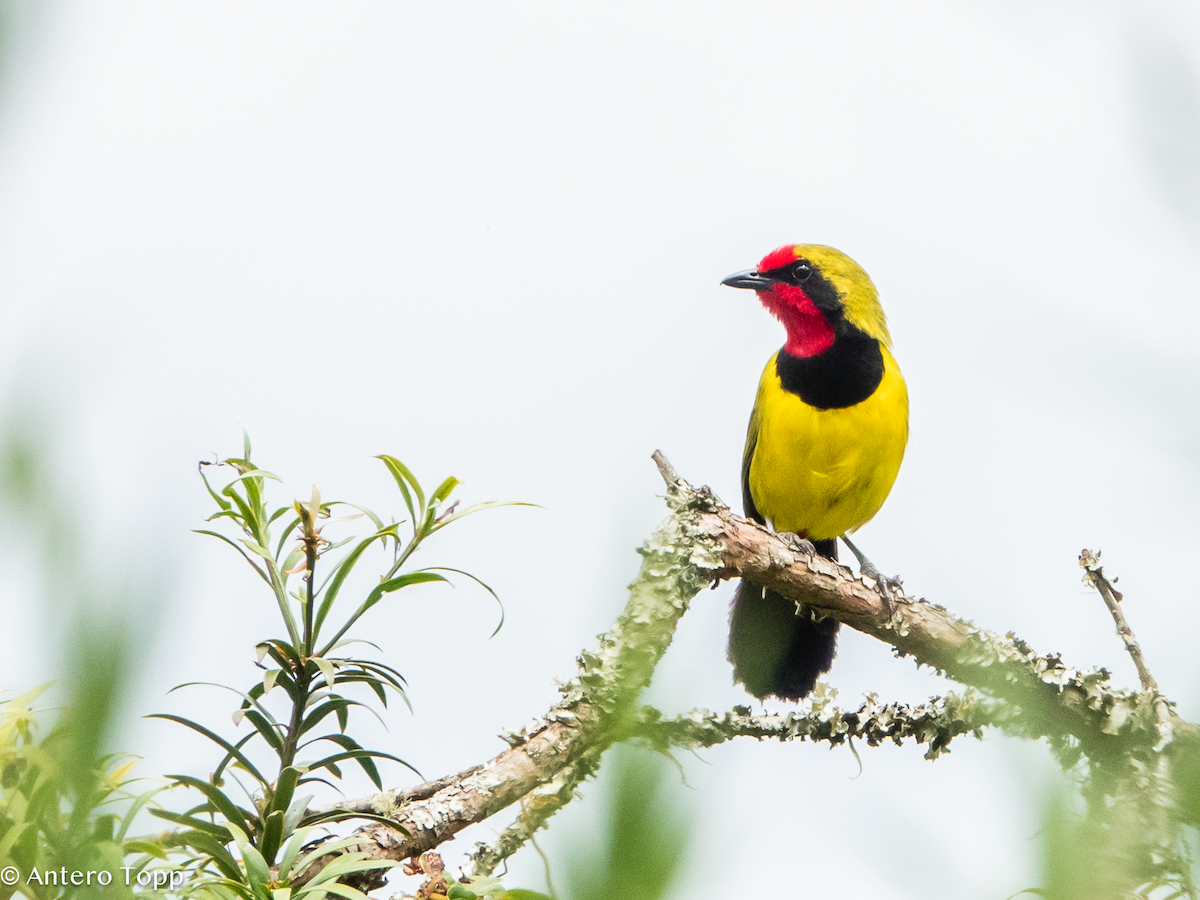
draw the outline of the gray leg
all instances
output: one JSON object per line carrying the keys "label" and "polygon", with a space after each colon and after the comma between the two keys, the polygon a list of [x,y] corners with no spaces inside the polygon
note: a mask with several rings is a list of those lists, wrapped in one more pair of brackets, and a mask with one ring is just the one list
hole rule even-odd
{"label": "gray leg", "polygon": [[900,577],[893,577],[884,576],[877,568],[851,541],[846,535],[842,535],[841,540],[851,551],[858,561],[860,568],[860,575],[870,577],[876,581],[879,592],[884,601],[886,610],[890,617],[893,610],[893,589],[902,593]]}

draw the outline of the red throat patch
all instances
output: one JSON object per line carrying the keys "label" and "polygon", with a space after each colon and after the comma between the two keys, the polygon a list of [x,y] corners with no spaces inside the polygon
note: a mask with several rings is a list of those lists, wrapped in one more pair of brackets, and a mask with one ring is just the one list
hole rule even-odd
{"label": "red throat patch", "polygon": [[797,357],[810,357],[819,355],[829,349],[835,338],[834,331],[821,310],[816,307],[800,286],[776,283],[769,291],[758,292],[758,296],[765,307],[785,325],[788,337],[785,346],[787,353]]}

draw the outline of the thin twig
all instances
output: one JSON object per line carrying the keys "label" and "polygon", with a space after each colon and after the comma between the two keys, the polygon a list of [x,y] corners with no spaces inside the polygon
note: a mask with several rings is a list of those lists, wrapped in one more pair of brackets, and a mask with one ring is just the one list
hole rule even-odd
{"label": "thin twig", "polygon": [[1085,580],[1097,589],[1113,617],[1118,635],[1122,638],[1123,642],[1137,669],[1143,691],[1158,693],[1158,687],[1146,665],[1139,645],[1123,614],[1119,604],[1123,596],[1114,589],[1111,583],[1104,574],[1099,561],[1101,553],[1083,549],[1079,556],[1079,564],[1085,569]]}
{"label": "thin twig", "polygon": [[668,488],[673,488],[680,485],[681,480],[674,468],[664,455],[661,450],[656,450],[652,455],[661,475]]}
{"label": "thin twig", "polygon": [[547,888],[551,900],[558,900],[558,896],[554,887],[552,880],[551,866],[548,857],[538,844],[535,837],[531,836],[530,841],[531,845],[541,858],[544,866]]}

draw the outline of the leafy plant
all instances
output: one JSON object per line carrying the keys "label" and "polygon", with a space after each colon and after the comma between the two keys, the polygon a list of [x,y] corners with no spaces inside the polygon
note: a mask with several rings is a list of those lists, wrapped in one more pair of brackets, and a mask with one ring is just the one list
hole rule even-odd
{"label": "leafy plant", "polygon": [[[0,870],[11,867],[19,873],[20,882],[10,885],[0,883],[0,900],[7,900],[17,889],[34,900],[49,900],[71,893],[103,893],[107,896],[130,896],[137,875],[156,859],[166,859],[163,848],[153,842],[126,836],[132,820],[164,786],[158,786],[139,794],[133,794],[131,772],[138,759],[120,755],[102,757],[95,768],[76,770],[79,723],[68,714],[61,716],[44,736],[39,737],[39,714],[30,707],[51,685],[44,685],[0,705]],[[81,884],[62,879],[61,872],[80,873]],[[132,865],[124,865],[130,855],[140,856]],[[89,872],[102,878],[86,879]]]}
{"label": "leafy plant", "polygon": [[[414,584],[448,582],[445,572],[467,576],[497,597],[485,583],[462,571],[443,567],[405,569],[415,550],[435,533],[469,514],[497,506],[530,504],[480,503],[460,509],[457,502],[446,505],[459,480],[449,477],[428,495],[412,472],[397,457],[380,456],[402,497],[410,518],[388,524],[364,506],[322,499],[315,487],[310,500],[271,508],[267,501],[267,482],[280,479],[251,463],[248,437],[242,457],[200,466],[201,477],[218,510],[208,521],[233,526],[235,537],[212,529],[199,530],[235,548],[272,592],[285,634],[258,643],[260,680],[245,691],[235,720],[248,722],[253,730],[233,742],[187,717],[164,714],[157,716],[188,727],[217,745],[223,754],[207,781],[182,774],[169,777],[201,794],[202,802],[181,813],[155,809],[153,814],[184,827],[177,840],[197,853],[188,863],[209,872],[204,890],[229,890],[242,897],[267,897],[305,867],[295,861],[303,846],[296,841],[315,827],[349,819],[379,819],[367,813],[336,808],[308,809],[314,795],[304,789],[315,782],[334,785],[348,762],[360,767],[377,789],[383,790],[377,760],[409,764],[386,751],[364,747],[348,731],[352,709],[371,706],[346,694],[347,689],[364,685],[385,708],[391,692],[407,702],[404,677],[395,668],[369,657],[337,654],[350,642],[353,626],[386,597]],[[348,578],[376,545],[391,550],[391,560],[370,591],[348,603]],[[366,537],[332,541],[322,534],[329,523],[363,518],[374,528]],[[236,801],[227,789],[227,776],[234,772],[251,779],[246,801]],[[205,470],[212,465],[226,466],[236,474],[223,487],[214,487]],[[275,691],[286,697],[285,711],[278,716],[265,701]],[[252,758],[251,745],[270,751],[270,766],[257,764]],[[350,854],[353,871],[386,867],[389,863],[368,863]],[[324,873],[319,878],[324,890],[346,895],[347,884],[330,885]],[[319,758],[301,764],[297,756],[315,751]],[[349,856],[337,860],[339,873]],[[306,880],[305,893],[317,882]],[[350,515],[333,517],[344,508]]]}

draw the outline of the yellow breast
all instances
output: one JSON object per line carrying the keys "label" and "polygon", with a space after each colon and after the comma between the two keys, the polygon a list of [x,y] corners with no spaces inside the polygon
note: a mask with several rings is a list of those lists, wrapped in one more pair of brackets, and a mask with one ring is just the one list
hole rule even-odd
{"label": "yellow breast", "polygon": [[757,509],[779,531],[793,532],[815,540],[835,538],[858,529],[878,512],[892,488],[903,458],[908,432],[908,400],[906,387],[895,360],[883,346],[884,375],[874,394],[852,407],[818,410],[782,388],[773,356],[762,374],[748,437],[754,448],[749,463],[749,488]]}

